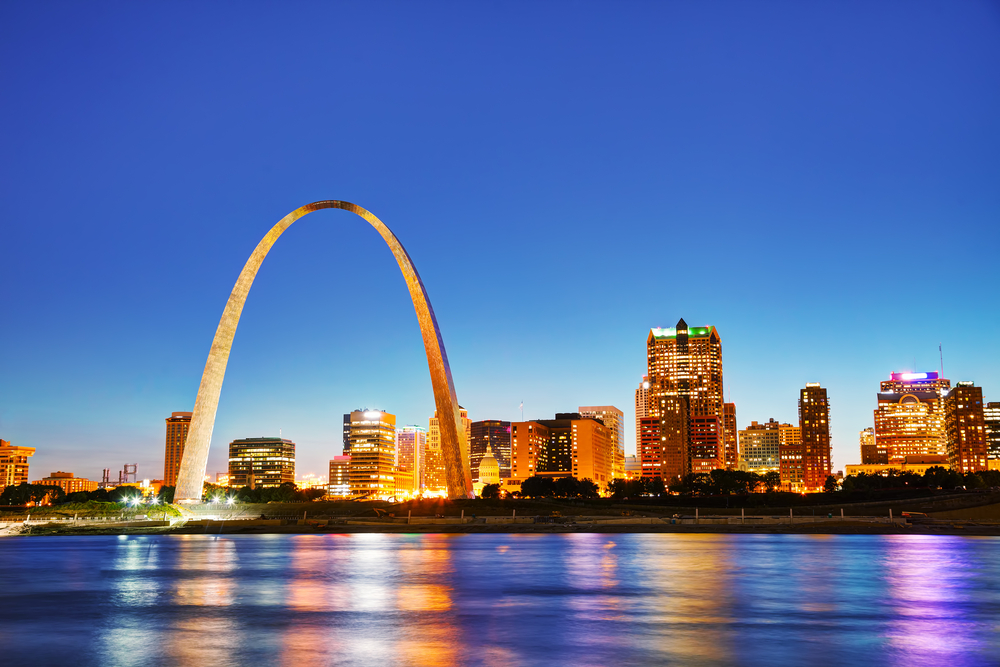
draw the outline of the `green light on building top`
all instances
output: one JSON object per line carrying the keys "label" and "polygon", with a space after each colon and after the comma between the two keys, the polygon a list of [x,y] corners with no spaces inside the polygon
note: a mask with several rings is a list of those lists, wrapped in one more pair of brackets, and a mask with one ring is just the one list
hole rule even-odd
{"label": "green light on building top", "polygon": [[[670,338],[676,338],[676,328],[653,328],[651,328],[652,335],[657,339]],[[688,337],[702,337],[710,335],[711,327],[688,327]]]}

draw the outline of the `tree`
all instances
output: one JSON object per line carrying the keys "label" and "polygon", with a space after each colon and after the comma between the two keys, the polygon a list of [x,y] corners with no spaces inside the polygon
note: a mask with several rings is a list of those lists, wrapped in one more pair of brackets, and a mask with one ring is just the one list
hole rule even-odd
{"label": "tree", "polygon": [[836,491],[838,486],[836,478],[832,475],[828,475],[825,481],[824,489],[827,493],[831,493]]}
{"label": "tree", "polygon": [[500,494],[500,484],[488,484],[483,487],[480,496],[483,499],[489,499],[494,500],[499,498]]}
{"label": "tree", "polygon": [[777,489],[780,485],[781,481],[779,472],[775,471],[769,471],[763,475],[762,482],[768,492],[771,492]]}
{"label": "tree", "polygon": [[643,480],[645,492],[650,495],[659,497],[664,494],[666,490],[663,479],[657,476],[658,477],[646,478]]}
{"label": "tree", "polygon": [[576,477],[568,476],[557,479],[555,483],[555,496],[562,498],[574,498],[579,496],[579,483]]}
{"label": "tree", "polygon": [[594,499],[600,497],[599,488],[597,484],[592,480],[588,478],[578,481],[578,497],[586,499]]}
{"label": "tree", "polygon": [[524,480],[521,485],[521,495],[532,498],[551,497],[555,495],[555,483],[551,477],[532,476]]}
{"label": "tree", "polygon": [[39,503],[48,502],[57,503],[63,500],[65,493],[62,487],[22,482],[19,486],[6,486],[0,496],[0,505],[27,505],[31,503]]}

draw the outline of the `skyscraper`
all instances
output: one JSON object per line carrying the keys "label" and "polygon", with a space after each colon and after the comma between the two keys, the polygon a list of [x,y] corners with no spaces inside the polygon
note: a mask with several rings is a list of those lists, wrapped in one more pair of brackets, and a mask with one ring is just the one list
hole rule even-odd
{"label": "skyscraper", "polygon": [[877,408],[874,412],[876,445],[879,450],[885,449],[889,464],[902,464],[906,456],[931,456],[947,454],[947,438],[945,430],[943,397],[950,387],[950,381],[939,377],[938,372],[920,372],[916,373],[892,373],[889,380],[881,382]]}
{"label": "skyscraper", "polygon": [[725,451],[724,456],[725,467],[728,469],[736,469],[739,465],[739,451],[738,430],[736,416],[736,404],[731,402],[729,403],[724,403],[724,409],[723,430]]}
{"label": "skyscraper", "polygon": [[819,383],[807,383],[805,388],[800,391],[799,408],[801,439],[803,490],[808,492],[822,491],[831,470],[830,407],[826,389],[821,387]]}
{"label": "skyscraper", "polygon": [[578,413],[583,417],[589,417],[597,419],[611,430],[612,446],[614,453],[613,478],[624,478],[624,413],[619,409],[613,406],[582,406],[578,408]]}
{"label": "skyscraper", "polygon": [[350,413],[350,427],[348,438],[350,449],[349,476],[351,498],[386,499],[394,496],[396,491],[394,474],[396,454],[396,436],[395,415],[377,410],[358,410]]}
{"label": "skyscraper", "polygon": [[295,483],[295,443],[286,439],[270,437],[235,439],[229,444],[229,483],[231,487],[241,487],[262,488],[277,487],[286,482]]}
{"label": "skyscraper", "polygon": [[951,469],[963,473],[987,470],[987,443],[983,404],[982,389],[971,382],[959,382],[944,398],[945,419],[948,448],[948,458]]}
{"label": "skyscraper", "polygon": [[171,416],[165,419],[166,425],[166,436],[163,485],[172,487],[176,485],[177,477],[183,455],[184,448],[193,412],[172,412]]}
{"label": "skyscraper", "polygon": [[987,443],[987,454],[988,460],[1000,460],[1000,402],[988,402],[984,408],[984,421]]}
{"label": "skyscraper", "polygon": [[641,429],[640,420],[648,415],[648,400],[650,383],[647,375],[643,377],[635,393],[635,435],[636,455],[640,456],[640,448],[639,450]]}
{"label": "skyscraper", "polygon": [[803,462],[802,439],[802,429],[788,424],[780,424],[778,428],[779,436],[780,480],[781,488],[790,491],[801,491],[803,482]]}
{"label": "skyscraper", "polygon": [[662,476],[666,482],[689,473],[709,472],[725,465],[722,355],[721,340],[715,327],[689,327],[681,318],[674,329],[652,328],[647,338],[647,354],[649,383],[648,415],[659,419],[662,447]]}
{"label": "skyscraper", "polygon": [[421,426],[408,425],[397,429],[397,460],[399,470],[413,473],[413,485],[416,491],[424,486],[423,479],[426,462],[427,430]]}
{"label": "skyscraper", "polygon": [[499,420],[484,420],[470,423],[469,447],[470,453],[470,464],[473,482],[481,482],[479,475],[480,464],[487,451],[491,452],[499,467],[499,474],[501,478],[509,478],[511,473],[511,422]]}
{"label": "skyscraper", "polygon": [[637,454],[640,466],[640,477],[650,479],[662,476],[662,461],[663,447],[661,441],[659,418],[646,416],[640,419],[637,428],[638,449]]}

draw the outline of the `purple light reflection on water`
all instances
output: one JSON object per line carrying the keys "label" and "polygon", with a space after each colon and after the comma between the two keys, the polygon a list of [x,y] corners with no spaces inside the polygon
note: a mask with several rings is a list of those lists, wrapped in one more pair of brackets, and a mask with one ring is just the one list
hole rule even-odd
{"label": "purple light reflection on water", "polygon": [[53,537],[0,539],[0,651],[4,664],[140,665],[347,664],[797,665],[804,664],[966,665],[997,664],[1000,653],[1000,539],[911,536],[637,535],[398,535],[344,535]]}

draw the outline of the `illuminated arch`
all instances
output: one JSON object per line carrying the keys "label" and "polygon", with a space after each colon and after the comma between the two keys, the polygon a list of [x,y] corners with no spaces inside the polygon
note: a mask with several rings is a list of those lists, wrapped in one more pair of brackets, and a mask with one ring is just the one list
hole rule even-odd
{"label": "illuminated arch", "polygon": [[243,268],[227,302],[215,335],[202,377],[184,449],[175,491],[175,503],[199,503],[201,499],[209,449],[223,380],[237,325],[251,286],[265,257],[280,235],[294,222],[307,214],[320,209],[337,208],[352,212],[368,221],[381,235],[391,250],[404,276],[416,313],[426,352],[439,423],[441,444],[449,498],[468,497],[472,487],[465,430],[461,427],[458,403],[442,337],[424,286],[410,258],[399,241],[381,220],[365,209],[345,201],[328,200],[311,203],[295,210],[278,222],[259,243]]}

